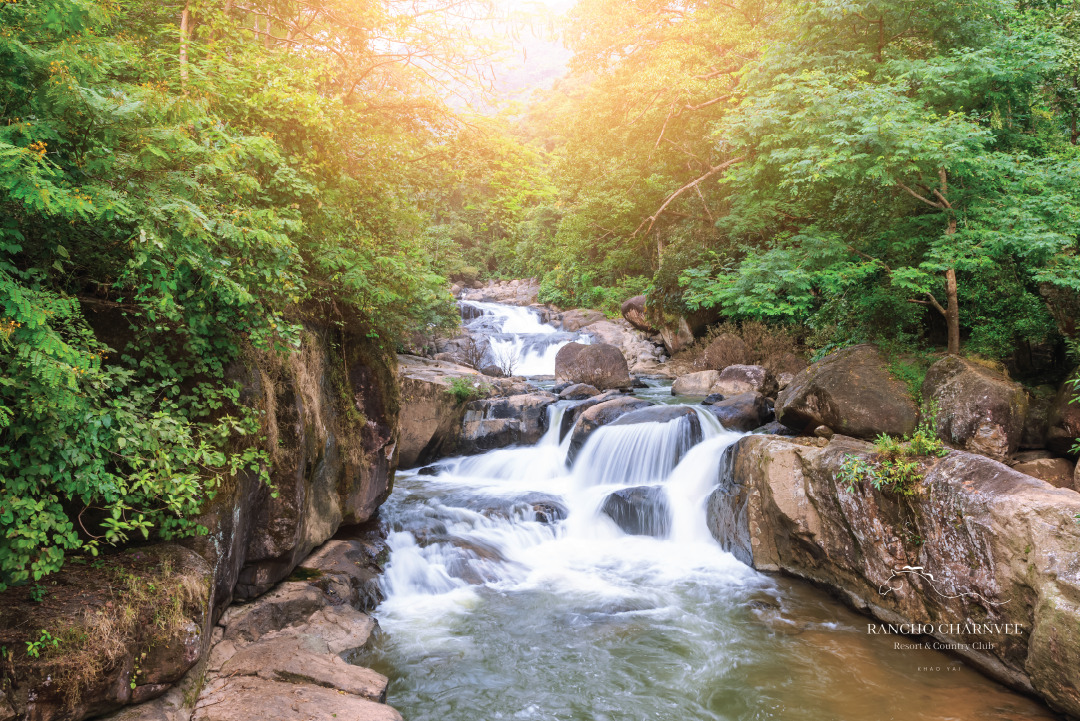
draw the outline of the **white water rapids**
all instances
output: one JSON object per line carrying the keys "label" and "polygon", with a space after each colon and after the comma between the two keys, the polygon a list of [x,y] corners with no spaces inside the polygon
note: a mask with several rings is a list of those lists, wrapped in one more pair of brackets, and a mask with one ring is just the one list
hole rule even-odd
{"label": "white water rapids", "polygon": [[474,301],[461,301],[465,329],[486,335],[490,345],[487,361],[499,367],[511,363],[515,375],[528,376],[553,375],[555,367],[555,358],[559,349],[571,342],[590,343],[590,338],[585,334],[560,332],[551,325],[543,323],[537,311],[526,307],[512,306],[495,303]]}
{"label": "white water rapids", "polygon": [[[1053,718],[1035,703],[1006,690],[938,651],[896,651],[890,639],[865,634],[866,620],[804,584],[756,572],[719,548],[706,526],[705,500],[717,483],[722,453],[743,434],[726,431],[700,405],[693,410],[701,429],[699,442],[689,419],[601,427],[589,437],[570,468],[567,464],[568,438],[558,438],[567,401],[551,407],[547,434],[535,446],[502,449],[471,457],[444,459],[425,471],[398,471],[394,492],[379,514],[389,529],[391,555],[382,580],[386,597],[375,613],[381,627],[374,646],[359,660],[391,677],[388,699],[410,721],[486,721],[500,719],[618,721],[760,720],[841,721],[978,719],[992,721]],[[611,492],[637,486],[655,486],[666,501],[669,532],[662,538],[626,534],[600,508]]]}

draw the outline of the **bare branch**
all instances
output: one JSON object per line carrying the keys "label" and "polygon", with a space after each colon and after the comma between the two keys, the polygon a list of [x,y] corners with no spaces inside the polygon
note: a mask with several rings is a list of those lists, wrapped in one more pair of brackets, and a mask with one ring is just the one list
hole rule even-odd
{"label": "bare branch", "polygon": [[685,191],[695,187],[700,183],[718,173],[726,169],[732,165],[745,159],[745,155],[731,159],[712,168],[705,174],[685,185],[670,195],[668,197],[654,214],[645,219],[632,234],[632,237],[637,235],[646,224],[649,223],[644,234],[648,234],[658,218],[664,211],[668,205],[681,195]]}

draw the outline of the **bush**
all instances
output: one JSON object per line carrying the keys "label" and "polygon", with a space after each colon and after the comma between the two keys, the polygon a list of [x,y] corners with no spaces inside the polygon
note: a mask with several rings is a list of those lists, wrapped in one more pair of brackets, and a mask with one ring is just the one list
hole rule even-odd
{"label": "bush", "polygon": [[455,377],[450,380],[449,387],[445,390],[449,395],[453,396],[457,403],[462,404],[472,401],[485,395],[487,391],[487,386],[480,381],[465,377]]}
{"label": "bush", "polygon": [[919,486],[925,477],[924,460],[932,456],[939,457],[946,455],[948,450],[934,432],[936,409],[921,422],[913,433],[901,440],[882,434],[875,439],[875,458],[863,459],[853,455],[846,456],[838,477],[850,493],[859,482],[869,481],[875,490],[884,490],[901,495],[913,495],[919,492]]}

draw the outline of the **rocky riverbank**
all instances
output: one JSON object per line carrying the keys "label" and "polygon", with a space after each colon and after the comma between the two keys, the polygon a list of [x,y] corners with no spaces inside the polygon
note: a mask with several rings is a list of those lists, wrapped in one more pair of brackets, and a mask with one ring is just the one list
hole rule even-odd
{"label": "rocky riverbank", "polygon": [[[358,607],[372,607],[375,593],[370,577],[363,585],[334,579],[339,570],[314,567],[321,581],[306,580],[302,592],[291,581],[271,592],[342,528],[369,521],[390,490],[397,446],[399,397],[394,360],[363,337],[311,323],[305,327],[300,349],[283,357],[250,349],[228,372],[241,389],[241,402],[261,413],[270,483],[260,480],[258,469],[244,468],[223,480],[197,520],[205,531],[175,543],[138,546],[96,559],[71,559],[62,571],[33,586],[14,588],[0,594],[0,644],[6,647],[0,702],[0,720],[69,721],[105,714],[135,703],[132,718],[186,719],[211,689],[205,682],[219,672],[210,667],[211,650],[231,641],[238,651],[259,639],[230,635],[243,608],[267,608],[261,634],[292,628],[287,634],[301,639],[310,653],[326,657],[320,663],[344,680],[357,674],[329,658],[345,652],[330,629],[312,627],[311,614],[345,614],[355,620]],[[308,680],[283,667],[271,678],[238,680],[249,672],[235,669],[223,674],[250,690],[247,707],[207,701],[202,718],[215,718],[227,708],[237,709],[237,718],[250,718],[254,707],[263,718],[303,718],[311,703],[333,713],[326,700],[344,699],[353,708],[374,708],[371,691],[352,699],[321,687],[327,678]],[[281,594],[303,596],[307,605],[277,602]],[[380,707],[372,718],[392,718],[394,714]],[[356,571],[371,576],[374,566],[356,567]],[[244,658],[264,652],[253,647]],[[258,598],[252,607],[235,605]],[[351,637],[349,649],[363,644]]]}

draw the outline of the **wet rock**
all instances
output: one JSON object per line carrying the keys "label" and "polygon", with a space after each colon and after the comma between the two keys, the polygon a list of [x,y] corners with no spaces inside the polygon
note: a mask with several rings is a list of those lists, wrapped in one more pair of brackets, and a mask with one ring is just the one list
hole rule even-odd
{"label": "wet rock", "polygon": [[381,599],[381,593],[379,589],[379,568],[375,561],[378,551],[371,548],[367,542],[355,540],[332,539],[324,544],[303,561],[299,568],[342,577],[345,583],[346,594],[334,594],[341,596],[341,600],[359,609],[373,610]]}
{"label": "wet rock", "polygon": [[712,370],[720,371],[732,365],[743,365],[751,362],[751,353],[743,340],[737,336],[729,333],[722,333],[714,338],[706,348],[702,358],[706,367]]}
{"label": "wet rock", "polygon": [[547,407],[558,399],[555,395],[542,392],[473,401],[467,405],[457,449],[461,454],[472,454],[513,445],[524,445],[536,443],[548,428]]}
{"label": "wet rock", "polygon": [[703,399],[701,405],[711,405],[719,402],[725,399],[724,395],[720,393],[711,393]]}
{"label": "wet rock", "polygon": [[843,349],[799,372],[788,386],[778,394],[775,407],[777,420],[794,429],[807,433],[824,424],[838,433],[859,438],[871,439],[882,433],[901,436],[914,431],[919,411],[905,386],[887,371],[887,363],[874,346],[864,344]]}
{"label": "wet rock", "polygon": [[649,333],[655,332],[655,330],[648,321],[646,310],[646,299],[644,295],[638,295],[625,300],[620,307],[620,311],[623,317],[636,329]]}
{"label": "wet rock", "polygon": [[[1066,382],[1060,388],[1050,408],[1048,419],[1048,427],[1046,447],[1057,455],[1077,458],[1073,450],[1080,438],[1080,402],[1071,402],[1080,392],[1080,388],[1074,388],[1070,383]],[[1080,373],[1079,369],[1070,377],[1075,377]]]}
{"label": "wet rock", "polygon": [[256,676],[263,679],[293,683],[302,683],[334,689],[378,702],[384,702],[388,678],[369,669],[347,663],[338,656],[332,654],[325,640],[312,636],[285,636],[258,642],[240,649],[221,668],[222,675],[230,677]]}
{"label": "wet rock", "polygon": [[715,393],[720,393],[726,396],[732,396],[750,392],[755,392],[767,397],[776,395],[777,389],[777,382],[773,374],[760,365],[728,365],[721,371],[717,380],[710,390]]}
{"label": "wet rock", "polygon": [[1012,463],[1013,470],[1023,473],[1047,482],[1058,488],[1074,488],[1074,476],[1075,464],[1068,459],[1056,457],[1052,458],[1040,458]]}
{"label": "wet rock", "polygon": [[608,516],[626,533],[632,535],[642,535],[663,538],[669,536],[671,523],[671,514],[665,491],[661,486],[642,486],[617,491],[607,496],[602,504],[601,511]]}
{"label": "wet rock", "polygon": [[344,719],[351,721],[402,721],[402,716],[390,707],[356,695],[340,692],[335,689],[308,684],[288,683],[251,676],[221,677],[213,682],[200,699],[191,721],[251,721],[253,709],[257,709],[259,721],[340,721]]}
{"label": "wet rock", "polygon": [[711,394],[713,387],[719,381],[720,371],[708,370],[683,375],[678,377],[674,382],[671,388],[672,395],[707,396]]}
{"label": "wet rock", "polygon": [[564,406],[560,432],[560,441],[565,437],[567,433],[571,432],[579,417],[587,410],[601,403],[618,398],[623,397],[619,391],[615,390],[610,390],[604,392],[597,396],[578,401],[574,401]]}
{"label": "wet rock", "polygon": [[[1080,715],[1080,627],[1074,622],[1080,612],[1080,526],[1071,520],[1080,510],[1080,493],[1056,488],[983,456],[955,450],[946,457],[927,459],[921,493],[901,497],[863,482],[850,491],[838,473],[848,456],[871,457],[872,445],[839,435],[827,444],[753,434],[740,439],[723,458],[719,488],[709,497],[707,519],[715,538],[759,570],[786,572],[832,590],[855,606],[884,622],[934,624],[936,641],[969,646],[955,651],[972,665],[1008,685],[1038,695],[1066,714]],[[1018,624],[1023,632],[984,634],[939,628],[942,618],[951,623]]]}
{"label": "wet rock", "polygon": [[435,476],[439,475],[439,468],[435,466],[427,466],[420,468],[417,472],[418,475],[427,476]]}
{"label": "wet rock", "polygon": [[563,331],[574,332],[579,330],[593,323],[607,319],[602,312],[590,309],[575,309],[562,312],[560,319],[560,326]]}
{"label": "wet rock", "polygon": [[1021,385],[1011,381],[1003,375],[983,366],[955,356],[949,356],[935,363],[928,371],[922,387],[925,414],[933,407],[937,408],[936,431],[943,440],[960,448],[1002,461],[1019,448],[1027,406],[1027,396]]}
{"label": "wet rock", "polygon": [[751,392],[733,396],[705,407],[718,419],[725,429],[743,432],[749,432],[773,420],[773,411],[768,399],[759,393]]}
{"label": "wet rock", "polygon": [[581,413],[573,427],[567,457],[568,462],[572,462],[588,438],[597,428],[615,421],[620,417],[635,410],[654,405],[647,401],[631,397],[620,397],[596,404]]}
{"label": "wet rock", "polygon": [[569,343],[557,352],[555,373],[556,380],[566,380],[591,385],[600,390],[619,388],[629,388],[631,384],[627,362],[618,348],[612,345],[604,344],[587,345],[576,343]]}
{"label": "wet rock", "polygon": [[560,399],[569,400],[581,400],[599,395],[601,391],[590,385],[580,383],[576,383],[565,388],[558,394]]}

